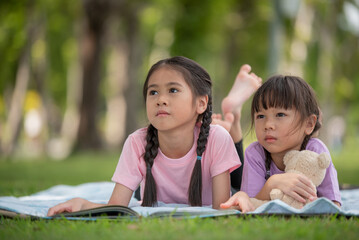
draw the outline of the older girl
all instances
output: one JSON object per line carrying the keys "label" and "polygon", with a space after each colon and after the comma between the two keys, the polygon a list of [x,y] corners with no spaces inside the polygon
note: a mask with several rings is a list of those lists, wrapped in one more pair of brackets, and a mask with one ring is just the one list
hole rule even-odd
{"label": "older girl", "polygon": [[[112,179],[116,184],[108,204],[128,205],[134,190],[141,184],[142,206],[155,206],[158,200],[167,203],[180,203],[194,206],[211,205],[216,208],[230,197],[230,172],[235,169],[241,164],[230,135],[223,127],[211,125],[212,105],[211,80],[209,75],[199,64],[185,57],[174,57],[159,61],[150,69],[143,87],[143,94],[145,99],[147,115],[150,125],[146,128],[139,129],[128,137],[125,143],[116,169]],[[66,211],[70,212],[97,207],[102,205],[79,198],[75,198],[50,208],[48,212],[49,216]]]}

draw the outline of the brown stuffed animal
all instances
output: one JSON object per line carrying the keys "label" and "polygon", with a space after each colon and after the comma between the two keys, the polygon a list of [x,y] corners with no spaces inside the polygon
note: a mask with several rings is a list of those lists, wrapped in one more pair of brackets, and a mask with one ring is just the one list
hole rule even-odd
{"label": "brown stuffed animal", "polygon": [[[298,173],[304,175],[311,180],[313,185],[316,187],[320,185],[325,177],[326,171],[330,164],[330,157],[327,153],[323,153],[319,154],[315,152],[307,150],[300,151],[292,150],[287,153],[284,157],[283,161],[285,165],[285,172]],[[273,200],[277,199],[281,200],[291,206],[298,209],[303,208],[304,204],[283,193],[280,189],[272,189],[270,193],[270,199]],[[251,197],[251,201],[256,208],[263,204],[268,201],[262,201]]]}

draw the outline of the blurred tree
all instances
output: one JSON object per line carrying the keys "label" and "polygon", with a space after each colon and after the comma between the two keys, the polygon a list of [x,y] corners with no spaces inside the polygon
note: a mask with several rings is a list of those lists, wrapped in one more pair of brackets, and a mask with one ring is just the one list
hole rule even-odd
{"label": "blurred tree", "polygon": [[120,14],[123,24],[124,40],[128,55],[128,63],[126,72],[127,76],[127,83],[123,91],[126,101],[127,106],[126,109],[126,127],[125,136],[127,136],[139,127],[139,119],[138,115],[142,100],[141,91],[142,88],[139,81],[140,75],[138,71],[143,63],[144,53],[143,45],[144,45],[141,33],[141,28],[139,18],[140,10],[147,4],[142,1],[135,0],[135,1],[128,0],[120,10]]}
{"label": "blurred tree", "polygon": [[[355,16],[359,16],[359,2],[351,0],[330,1],[314,0],[296,0],[252,1],[236,0],[220,1],[216,0],[202,1],[177,0],[173,1],[159,0],[85,0],[77,2],[66,0],[19,0],[15,1],[0,1],[0,53],[3,60],[0,69],[0,145],[10,154],[17,145],[18,139],[22,139],[23,100],[27,90],[37,92],[44,108],[43,120],[45,132],[41,137],[51,156],[65,156],[72,152],[74,145],[79,149],[98,149],[110,145],[116,149],[122,145],[123,138],[136,129],[147,124],[142,103],[142,84],[149,67],[160,59],[175,55],[184,55],[197,61],[209,71],[214,83],[214,110],[219,113],[221,100],[231,87],[240,66],[248,62],[257,74],[266,79],[269,74],[285,73],[302,75],[317,91],[325,115],[338,114],[347,114],[355,130],[359,117],[356,109],[359,104],[359,73],[355,64],[359,59],[358,43],[359,29],[355,23]],[[243,123],[249,122],[249,112],[245,105],[243,116]]]}
{"label": "blurred tree", "polygon": [[107,63],[107,86],[104,92],[106,98],[107,104],[106,122],[105,133],[107,144],[116,149],[121,147],[125,136],[127,136],[139,127],[139,110],[141,106],[142,93],[140,84],[142,75],[140,71],[144,61],[145,55],[145,49],[149,48],[143,39],[141,17],[141,11],[151,2],[135,1],[115,1],[111,8],[111,17],[109,21],[107,32],[109,46],[107,50],[108,52]]}
{"label": "blurred tree", "polygon": [[2,150],[5,157],[11,155],[14,150],[19,134],[22,119],[23,115],[23,106],[26,93],[30,78],[30,56],[31,46],[34,40],[35,33],[37,20],[34,14],[34,1],[29,1],[26,5],[26,19],[28,20],[26,25],[25,32],[26,33],[25,38],[26,39],[25,43],[22,47],[17,70],[16,73],[15,84],[11,100],[9,107],[9,111],[7,120],[1,137]]}
{"label": "blurred tree", "polygon": [[97,149],[101,147],[100,136],[96,119],[98,111],[99,89],[101,78],[103,42],[105,32],[106,22],[111,6],[109,0],[83,0],[85,20],[84,35],[82,36],[81,53],[81,58],[83,69],[82,99],[80,103],[80,120],[77,141],[77,147],[80,149]]}

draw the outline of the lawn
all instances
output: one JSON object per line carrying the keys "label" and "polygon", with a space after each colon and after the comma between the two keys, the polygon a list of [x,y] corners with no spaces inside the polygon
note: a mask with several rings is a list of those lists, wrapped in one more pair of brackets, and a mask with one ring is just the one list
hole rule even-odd
{"label": "lawn", "polygon": [[[146,238],[165,239],[274,239],[284,238],[305,239],[356,239],[359,234],[359,220],[333,217],[311,218],[255,217],[222,217],[214,219],[203,219],[181,220],[168,218],[164,219],[141,219],[137,221],[131,221],[103,220],[95,222],[75,222],[63,220],[49,221],[39,221],[0,219],[0,239],[99,239],[142,239]],[[74,185],[87,182],[102,181],[109,181],[117,164],[119,153],[83,153],[72,156],[64,161],[52,161],[45,159],[39,159],[35,161],[20,159],[9,162],[0,159],[0,196],[22,196],[46,189],[57,184],[67,184]],[[359,185],[359,157],[358,140],[349,140],[346,144],[341,154],[333,154],[333,160],[338,172],[338,177],[341,184]]]}

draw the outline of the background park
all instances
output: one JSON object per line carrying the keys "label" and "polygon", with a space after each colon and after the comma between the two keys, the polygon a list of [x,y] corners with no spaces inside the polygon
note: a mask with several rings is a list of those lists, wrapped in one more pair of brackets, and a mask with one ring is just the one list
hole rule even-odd
{"label": "background park", "polygon": [[[274,74],[300,75],[315,89],[323,114],[323,125],[319,138],[329,146],[341,186],[359,186],[359,0],[272,0],[268,1],[220,0],[84,0],[80,1],[58,0],[17,0],[0,2],[0,196],[25,196],[61,184],[75,185],[88,182],[109,181],[115,169],[126,135],[147,124],[142,95],[142,84],[151,65],[160,59],[177,55],[192,58],[206,68],[214,81],[214,112],[220,112],[220,103],[229,90],[241,65],[248,62],[256,74],[265,79]],[[0,219],[0,239],[85,238],[138,238],[151,237],[161,239],[205,239],[229,238],[274,239],[290,236],[297,238],[353,238],[359,234],[359,220],[330,217],[302,219],[298,218],[260,217],[254,218],[230,218],[183,220],[166,219],[144,220],[136,222],[101,221],[97,222],[39,221]],[[245,132],[245,146],[256,138],[250,131],[249,102],[244,107],[242,121]]]}

